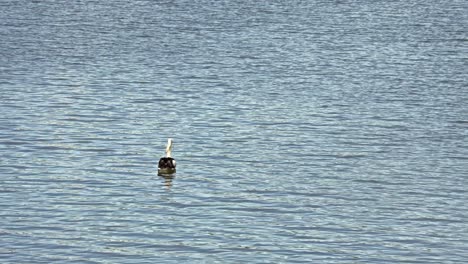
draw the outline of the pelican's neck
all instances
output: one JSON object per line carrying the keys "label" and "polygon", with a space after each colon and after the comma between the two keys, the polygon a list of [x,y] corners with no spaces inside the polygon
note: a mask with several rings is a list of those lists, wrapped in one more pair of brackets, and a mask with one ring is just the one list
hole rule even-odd
{"label": "pelican's neck", "polygon": [[170,138],[169,137],[168,141],[165,152],[166,152],[166,157],[171,157],[172,145],[172,139]]}

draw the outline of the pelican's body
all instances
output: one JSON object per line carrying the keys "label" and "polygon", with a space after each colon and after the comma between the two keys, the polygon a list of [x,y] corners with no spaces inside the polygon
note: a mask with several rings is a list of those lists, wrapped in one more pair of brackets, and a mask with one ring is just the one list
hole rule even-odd
{"label": "pelican's body", "polygon": [[169,137],[168,141],[165,152],[166,152],[166,156],[161,158],[160,159],[158,165],[158,173],[161,174],[170,174],[175,173],[176,169],[176,160],[171,157],[172,147],[172,139],[170,138]]}

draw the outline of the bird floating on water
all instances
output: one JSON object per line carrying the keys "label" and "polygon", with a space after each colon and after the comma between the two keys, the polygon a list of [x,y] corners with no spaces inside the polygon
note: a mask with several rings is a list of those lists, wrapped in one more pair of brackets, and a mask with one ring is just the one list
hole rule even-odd
{"label": "bird floating on water", "polygon": [[176,160],[171,157],[172,147],[172,138],[169,138],[167,144],[165,151],[166,153],[165,157],[160,158],[158,165],[158,174],[172,174],[176,172]]}

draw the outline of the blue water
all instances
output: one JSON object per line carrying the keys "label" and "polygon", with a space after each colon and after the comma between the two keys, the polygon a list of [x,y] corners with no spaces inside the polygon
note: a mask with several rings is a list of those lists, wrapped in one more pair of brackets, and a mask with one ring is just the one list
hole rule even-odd
{"label": "blue water", "polygon": [[[460,0],[448,1],[179,1],[27,1],[3,0],[0,9],[0,263],[467,263],[468,253],[468,2]],[[174,178],[157,176],[157,163],[170,136],[174,139],[173,155],[179,165]]]}

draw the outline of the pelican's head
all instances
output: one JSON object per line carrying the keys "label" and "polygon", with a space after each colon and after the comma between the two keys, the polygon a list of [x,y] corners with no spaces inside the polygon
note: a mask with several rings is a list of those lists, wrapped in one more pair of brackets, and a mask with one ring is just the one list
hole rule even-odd
{"label": "pelican's head", "polygon": [[169,138],[167,144],[165,152],[166,150],[166,157],[171,157],[172,146],[173,142],[172,144],[173,141],[172,138]]}

